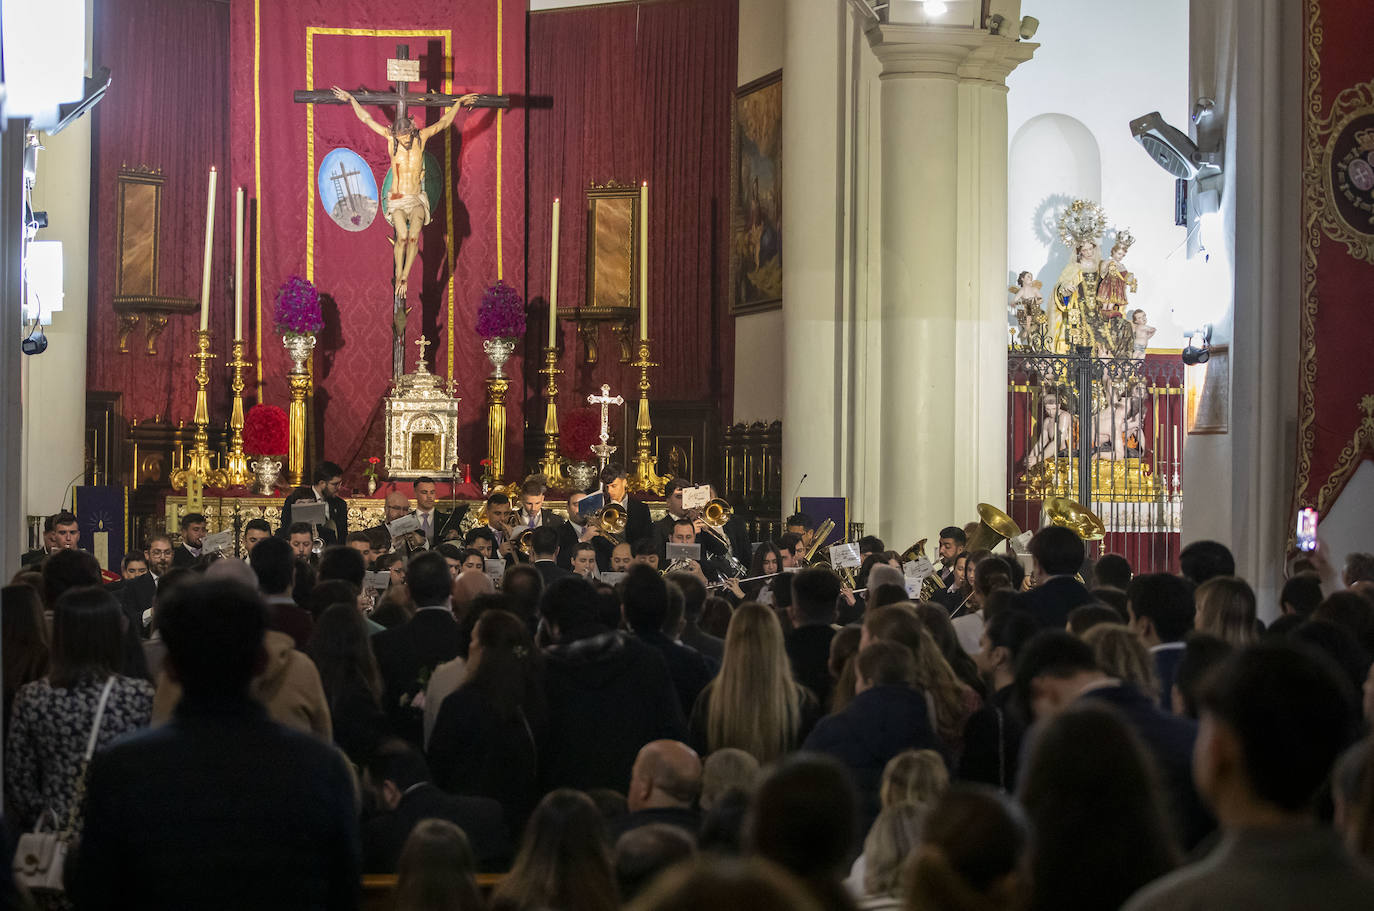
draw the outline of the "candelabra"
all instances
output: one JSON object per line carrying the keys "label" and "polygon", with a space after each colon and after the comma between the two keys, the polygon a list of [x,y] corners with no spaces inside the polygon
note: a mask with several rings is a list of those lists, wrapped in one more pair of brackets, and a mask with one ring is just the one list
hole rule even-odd
{"label": "candelabra", "polygon": [[638,360],[630,365],[640,369],[639,389],[640,393],[639,408],[636,426],[637,436],[637,453],[634,470],[628,484],[632,490],[663,495],[668,478],[657,475],[651,440],[652,432],[648,395],[651,387],[648,377],[648,369],[659,365],[650,360],[650,347],[648,338],[641,338],[638,345]]}
{"label": "candelabra", "polygon": [[253,474],[249,471],[246,455],[243,449],[243,430],[244,424],[243,391],[245,387],[244,371],[253,366],[252,362],[248,362],[243,359],[244,343],[242,339],[236,339],[232,342],[231,351],[232,359],[228,365],[233,371],[231,389],[233,393],[230,423],[230,444],[225,466],[226,480],[228,486],[246,486],[253,478]]}
{"label": "candelabra", "polygon": [[207,330],[196,331],[197,351],[189,356],[198,363],[195,376],[197,387],[193,422],[195,426],[192,450],[185,456],[184,465],[173,472],[170,479],[173,489],[187,491],[187,511],[199,513],[203,504],[203,490],[204,486],[223,487],[226,483],[226,473],[224,469],[212,469],[210,465],[210,453],[208,443],[208,397],[207,392],[210,379],[208,362],[217,356],[210,351],[211,333]]}
{"label": "candelabra", "polygon": [[493,375],[486,379],[488,398],[488,458],[490,462],[489,470],[495,484],[499,484],[504,474],[504,458],[506,423],[506,412],[505,397],[509,387],[509,379],[503,375],[499,376]]}
{"label": "candelabra", "polygon": [[545,347],[545,366],[539,372],[548,378],[545,388],[546,405],[544,455],[539,464],[539,470],[544,476],[549,487],[560,488],[564,481],[561,459],[558,454],[558,445],[559,433],[556,404],[557,394],[556,376],[563,372],[557,367],[558,351],[556,346]]}

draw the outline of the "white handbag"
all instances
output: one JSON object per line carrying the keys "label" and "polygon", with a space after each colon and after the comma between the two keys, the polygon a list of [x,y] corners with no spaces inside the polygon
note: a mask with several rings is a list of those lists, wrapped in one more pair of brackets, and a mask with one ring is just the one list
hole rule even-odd
{"label": "white handbag", "polygon": [[62,893],[65,862],[76,817],[84,798],[88,768],[96,746],[101,722],[115,679],[112,675],[106,682],[101,694],[64,829],[57,832],[55,814],[49,809],[42,813],[33,831],[21,835],[11,864],[15,880],[28,888],[30,892]]}

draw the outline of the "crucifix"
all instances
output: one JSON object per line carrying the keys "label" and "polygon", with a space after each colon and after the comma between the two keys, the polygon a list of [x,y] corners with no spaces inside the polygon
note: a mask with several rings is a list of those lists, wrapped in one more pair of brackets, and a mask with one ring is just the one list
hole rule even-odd
{"label": "crucifix", "polygon": [[[386,139],[394,178],[388,197],[382,201],[382,213],[396,231],[393,240],[393,377],[398,380],[403,372],[403,348],[408,310],[406,306],[408,276],[418,252],[420,231],[430,220],[430,202],[424,188],[424,145],[429,138],[451,125],[460,107],[509,108],[510,96],[471,93],[457,96],[433,91],[413,95],[408,90],[408,84],[420,81],[419,59],[410,60],[408,45],[397,44],[395,59],[387,59],[387,78],[394,84],[391,92],[375,92],[364,89],[351,93],[335,86],[329,91],[295,91],[293,98],[296,103],[319,104],[349,104],[358,118],[371,130]],[[448,107],[440,119],[429,126],[419,127],[407,112],[408,107]],[[388,127],[381,124],[363,109],[362,104],[395,105],[395,118]]]}
{"label": "crucifix", "polygon": [[601,395],[589,394],[587,400],[589,404],[601,406],[600,444],[591,447],[592,452],[598,456],[600,468],[604,469],[608,463],[610,456],[616,451],[617,447],[608,445],[609,435],[609,428],[608,411],[610,405],[624,405],[624,398],[618,395],[613,397],[609,395],[610,389],[608,384],[601,384]]}
{"label": "crucifix", "polygon": [[420,353],[415,373],[422,373],[426,372],[426,353],[427,349],[432,343],[422,334],[420,338],[416,340],[415,345],[420,349]]}

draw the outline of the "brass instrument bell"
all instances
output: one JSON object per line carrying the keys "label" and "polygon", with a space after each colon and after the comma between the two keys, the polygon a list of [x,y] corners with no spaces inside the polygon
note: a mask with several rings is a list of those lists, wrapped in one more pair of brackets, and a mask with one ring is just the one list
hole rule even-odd
{"label": "brass instrument bell", "polygon": [[1066,497],[1055,497],[1044,500],[1042,507],[1042,525],[1054,525],[1071,529],[1085,542],[1101,540],[1106,535],[1105,525],[1099,517],[1081,503]]}
{"label": "brass instrument bell", "polygon": [[617,503],[609,503],[597,511],[588,519],[588,523],[597,529],[614,543],[618,544],[622,541],[621,537],[628,523],[628,511]]}
{"label": "brass instrument bell", "polygon": [[980,521],[978,527],[968,539],[963,549],[967,554],[979,550],[993,550],[1004,541],[1020,535],[1022,531],[1014,520],[999,508],[987,503],[979,503],[977,509]]}

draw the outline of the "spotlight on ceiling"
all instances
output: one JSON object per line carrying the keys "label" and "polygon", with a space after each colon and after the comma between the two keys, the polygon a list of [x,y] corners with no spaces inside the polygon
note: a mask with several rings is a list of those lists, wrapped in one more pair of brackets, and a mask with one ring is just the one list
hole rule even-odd
{"label": "spotlight on ceiling", "polygon": [[1031,40],[1037,32],[1040,22],[1036,17],[1026,16],[1021,19],[1019,26],[1019,34],[1021,39],[1026,40]]}

